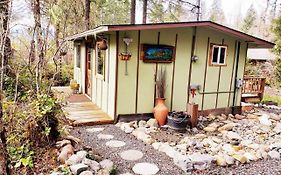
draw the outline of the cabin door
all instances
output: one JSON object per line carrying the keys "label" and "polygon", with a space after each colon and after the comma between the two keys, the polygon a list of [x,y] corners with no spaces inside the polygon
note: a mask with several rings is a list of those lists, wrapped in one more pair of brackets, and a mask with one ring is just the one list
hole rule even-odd
{"label": "cabin door", "polygon": [[92,97],[92,76],[91,67],[92,69],[91,60],[92,56],[91,52],[92,54],[92,49],[87,46],[86,47],[86,63],[85,76],[86,74],[85,79],[85,93],[90,97]]}

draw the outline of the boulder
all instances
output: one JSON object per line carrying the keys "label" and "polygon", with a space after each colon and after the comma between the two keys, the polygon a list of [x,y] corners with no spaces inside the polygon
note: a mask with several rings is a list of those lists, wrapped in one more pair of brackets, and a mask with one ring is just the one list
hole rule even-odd
{"label": "boulder", "polygon": [[280,157],[280,153],[274,150],[270,151],[269,150],[268,154],[270,158],[274,159],[278,159],[279,161]]}
{"label": "boulder", "polygon": [[70,166],[70,168],[71,172],[75,175],[79,175],[80,174],[84,171],[88,170],[88,166],[82,163],[78,164],[75,164]]}
{"label": "boulder", "polygon": [[102,169],[105,169],[110,171],[113,167],[114,165],[112,161],[108,159],[105,159],[100,162],[99,163]]}
{"label": "boulder", "polygon": [[74,155],[71,155],[67,161],[65,163],[70,166],[71,165],[72,165],[76,164],[81,163],[82,159],[81,157],[76,154],[72,154]]}
{"label": "boulder", "polygon": [[83,161],[84,164],[89,166],[91,170],[92,170],[96,172],[100,169],[100,164],[97,162],[93,160],[85,158]]}
{"label": "boulder", "polygon": [[61,151],[58,157],[58,159],[61,163],[65,163],[66,160],[69,159],[70,156],[74,154],[74,149],[72,145],[71,144],[67,144],[69,145],[64,146]]}
{"label": "boulder", "polygon": [[158,123],[156,119],[152,118],[147,121],[147,126],[150,127],[158,127]]}

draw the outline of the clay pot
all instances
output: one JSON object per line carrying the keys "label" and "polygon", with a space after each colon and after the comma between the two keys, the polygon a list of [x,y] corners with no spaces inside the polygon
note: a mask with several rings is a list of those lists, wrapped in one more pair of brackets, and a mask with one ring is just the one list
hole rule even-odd
{"label": "clay pot", "polygon": [[167,116],[169,111],[165,104],[165,98],[157,98],[156,101],[156,105],[153,110],[155,119],[157,120],[159,125],[161,126],[165,125],[167,118]]}

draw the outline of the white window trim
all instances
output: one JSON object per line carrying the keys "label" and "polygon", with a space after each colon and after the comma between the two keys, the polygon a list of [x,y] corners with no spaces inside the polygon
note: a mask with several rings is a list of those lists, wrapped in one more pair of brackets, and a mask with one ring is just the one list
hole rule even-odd
{"label": "white window trim", "polygon": [[105,57],[103,59],[103,75],[98,73],[98,57],[97,59],[98,55],[98,49],[96,46],[96,58],[95,65],[96,69],[95,67],[96,71],[95,69],[96,77],[96,78],[104,80],[105,78],[105,68],[106,64],[105,66],[106,63],[107,51],[105,51]]}
{"label": "white window trim", "polygon": [[[210,60],[211,65],[216,66],[216,65],[220,66],[222,65],[226,65],[227,50],[227,46],[223,45],[219,45],[213,44],[212,47],[212,52]],[[220,48],[218,49],[217,62],[213,62],[213,59],[214,49],[216,47]],[[224,61],[224,63],[220,63],[220,60],[221,48],[225,48]]]}

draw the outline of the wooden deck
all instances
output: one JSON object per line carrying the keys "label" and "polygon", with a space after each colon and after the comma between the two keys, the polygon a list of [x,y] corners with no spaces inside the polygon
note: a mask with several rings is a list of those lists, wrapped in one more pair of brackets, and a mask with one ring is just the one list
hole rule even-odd
{"label": "wooden deck", "polygon": [[73,126],[95,125],[106,124],[112,124],[114,121],[108,114],[104,112],[93,103],[86,95],[82,94],[69,94],[69,89],[67,88],[60,88],[62,87],[56,88],[54,86],[53,90],[58,91],[61,93],[65,91],[67,104],[62,108],[65,113],[66,113],[66,117],[72,121]]}

